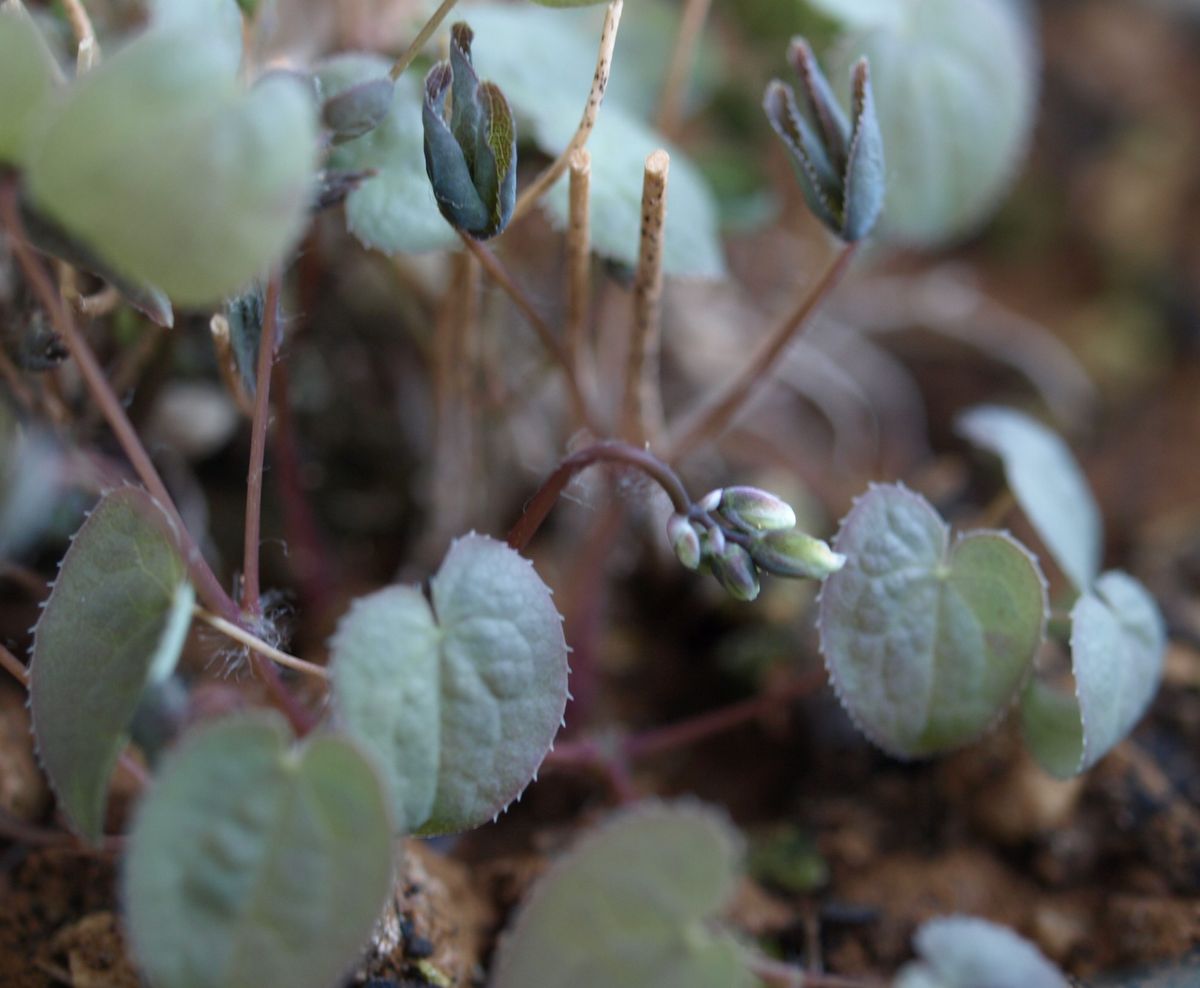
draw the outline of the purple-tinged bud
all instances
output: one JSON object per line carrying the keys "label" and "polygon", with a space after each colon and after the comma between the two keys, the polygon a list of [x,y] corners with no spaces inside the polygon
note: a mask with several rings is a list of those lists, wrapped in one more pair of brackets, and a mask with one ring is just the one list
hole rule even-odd
{"label": "purple-tinged bud", "polygon": [[723,491],[719,488],[709,492],[697,501],[696,506],[699,510],[710,513],[716,511],[720,504]]}
{"label": "purple-tinged bud", "polygon": [[675,555],[682,565],[691,570],[698,570],[701,560],[701,545],[699,533],[687,518],[680,514],[672,514],[667,523],[667,534]]}
{"label": "purple-tinged bud", "polygon": [[846,557],[833,551],[825,542],[793,528],[789,530],[768,532],[755,541],[750,551],[755,563],[765,571],[780,577],[822,580],[845,566]]}
{"label": "purple-tinged bud", "polygon": [[797,522],[796,516],[790,505],[767,491],[747,486],[728,487],[722,491],[718,509],[719,514],[737,528],[750,533],[794,528]]}
{"label": "purple-tinged bud", "polygon": [[760,587],[757,569],[749,552],[737,543],[727,543],[724,552],[713,558],[711,562],[713,574],[725,590],[737,600],[748,602],[756,599],[760,591]]}

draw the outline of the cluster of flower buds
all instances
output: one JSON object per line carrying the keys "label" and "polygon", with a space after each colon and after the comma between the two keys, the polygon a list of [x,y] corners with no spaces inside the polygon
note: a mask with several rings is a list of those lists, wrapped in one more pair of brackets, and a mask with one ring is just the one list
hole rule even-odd
{"label": "cluster of flower buds", "polygon": [[850,119],[844,114],[808,43],[800,37],[792,40],[788,57],[799,78],[803,102],[798,102],[795,90],[777,79],[769,84],[764,95],[764,109],[770,123],[792,155],[805,199],[816,216],[833,232],[847,242],[855,242],[869,235],[883,208],[886,180],[882,135],[875,111],[867,61],[861,59],[852,70]]}
{"label": "cluster of flower buds", "polygon": [[843,567],[846,558],[835,552],[824,542],[798,530],[794,509],[773,494],[753,487],[737,486],[712,491],[697,502],[688,514],[673,514],[668,521],[667,533],[674,552],[681,563],[689,569],[710,571],[730,595],[739,600],[750,601],[757,597],[760,589],[760,571],[783,577],[822,580]]}

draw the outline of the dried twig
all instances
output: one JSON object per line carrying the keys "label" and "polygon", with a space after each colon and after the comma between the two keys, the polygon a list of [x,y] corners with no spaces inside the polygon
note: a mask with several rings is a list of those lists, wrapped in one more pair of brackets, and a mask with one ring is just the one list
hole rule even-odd
{"label": "dried twig", "polygon": [[623,0],[610,0],[602,29],[597,63],[590,91],[579,126],[567,146],[556,160],[524,190],[516,202],[512,219],[520,217],[555,183],[568,167],[575,152],[584,147],[595,125],[610,77],[611,65],[623,7]]}
{"label": "dried twig", "polygon": [[569,166],[569,209],[566,236],[566,333],[567,347],[575,373],[581,375],[591,287],[590,219],[590,155],[586,148],[579,148],[572,156]]}
{"label": "dried twig", "polygon": [[206,624],[257,654],[285,667],[326,680],[330,677],[328,671],[323,667],[298,658],[273,647],[235,624],[207,611],[198,605],[194,610],[195,616]]}
{"label": "dried twig", "polygon": [[429,39],[456,5],[457,0],[444,0],[439,7],[429,19],[405,52],[395,62],[390,72],[390,76],[393,81],[399,78],[420,53]]}
{"label": "dried twig", "polygon": [[95,66],[100,61],[100,50],[90,18],[81,0],[63,0],[63,6],[77,45],[76,67],[79,74],[86,72]]}
{"label": "dried twig", "polygon": [[646,158],[643,188],[639,253],[633,292],[634,322],[626,368],[624,397],[622,407],[622,435],[640,444],[662,432],[662,413],[659,383],[659,356],[661,340],[662,267],[670,155],[660,148]]}
{"label": "dried twig", "polygon": [[684,7],[674,47],[661,96],[657,121],[658,129],[668,136],[675,134],[680,125],[687,86],[694,64],[698,45],[711,5],[711,0],[685,0]]}

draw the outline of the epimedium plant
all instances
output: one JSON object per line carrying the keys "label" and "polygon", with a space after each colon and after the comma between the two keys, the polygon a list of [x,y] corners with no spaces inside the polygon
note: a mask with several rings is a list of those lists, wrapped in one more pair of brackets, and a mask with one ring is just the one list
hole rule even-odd
{"label": "epimedium plant", "polygon": [[[264,614],[258,572],[258,517],[271,365],[279,344],[280,269],[316,209],[345,199],[348,228],[368,244],[389,250],[435,248],[460,240],[519,305],[572,384],[575,363],[480,240],[496,237],[541,194],[568,221],[573,201],[560,179],[597,124],[623,3],[607,4],[593,89],[579,125],[563,135],[511,58],[474,64],[487,33],[452,27],[448,60],[435,63],[419,88],[404,71],[455,3],[447,0],[392,69],[371,55],[338,56],[303,74],[271,72],[244,84],[243,17],[231,0],[151,3],[147,29],[69,82],[23,8],[9,0],[0,16],[0,92],[17,94],[0,111],[0,212],[18,261],[143,484],[107,490],[73,539],[34,633],[29,685],[38,752],[67,820],[85,840],[103,840],[109,780],[132,738],[155,770],[131,829],[121,882],[131,941],[148,980],[158,986],[329,985],[354,962],[388,893],[400,836],[459,832],[486,823],[522,793],[550,750],[568,702],[568,650],[551,592],[521,553],[574,475],[599,463],[647,474],[672,503],[665,536],[683,567],[709,572],[734,600],[755,600],[763,574],[822,581],[818,627],[831,681],[863,734],[898,758],[930,756],[973,741],[1017,702],[1031,749],[1053,774],[1086,770],[1134,726],[1156,691],[1165,644],[1161,618],[1149,594],[1128,574],[1101,571],[1100,516],[1067,446],[1033,418],[1008,409],[975,408],[960,420],[964,437],[1000,457],[1013,494],[1076,595],[1067,618],[1075,694],[1059,692],[1035,667],[1046,636],[1047,582],[1034,555],[1007,532],[971,531],[956,539],[931,504],[900,485],[875,485],[854,504],[831,546],[798,528],[793,508],[769,492],[734,484],[693,500],[670,464],[724,427],[833,285],[881,216],[889,177],[867,60],[849,66],[850,98],[841,104],[808,45],[798,38],[788,52],[800,89],[775,81],[763,97],[768,120],[793,157],[806,202],[842,245],[832,266],[727,387],[650,446],[640,391],[642,364],[631,362],[623,403],[634,425],[568,455],[535,495],[505,542],[474,533],[456,539],[427,585],[391,585],[354,601],[331,637],[328,669],[283,653]],[[592,836],[538,887],[499,954],[497,985],[586,983],[751,984],[771,969],[712,923],[736,880],[738,844],[728,825],[703,810],[652,805],[629,811]],[[152,318],[169,324],[174,307],[219,304],[254,418],[241,594],[235,602],[212,572],[32,246],[103,277]],[[276,710],[234,713],[196,726],[178,662],[195,619],[230,637],[265,683]],[[637,253],[609,232],[596,247],[637,261],[639,349],[648,349],[663,269],[714,274],[721,258],[702,238],[663,240],[664,167],[646,162]],[[924,961],[902,975],[902,985],[968,985],[938,958],[965,941],[990,951],[998,935],[978,929],[962,940],[938,926],[917,941]],[[519,198],[516,185],[517,127],[523,115],[557,161]],[[294,695],[275,664],[327,681],[329,716],[319,716]],[[603,160],[597,148],[596,190],[620,202],[629,159]],[[601,420],[576,383],[574,413],[588,427]],[[691,220],[690,176],[682,162],[682,227]],[[613,113],[620,135],[646,136],[645,126]],[[580,946],[561,933],[582,928],[595,935]],[[527,16],[507,9],[474,21]]]}

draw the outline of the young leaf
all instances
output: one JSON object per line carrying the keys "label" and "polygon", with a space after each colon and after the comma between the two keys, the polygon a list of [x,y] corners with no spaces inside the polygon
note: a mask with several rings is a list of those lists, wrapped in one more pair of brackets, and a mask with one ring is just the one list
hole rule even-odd
{"label": "young leaf", "polygon": [[894,988],[1070,988],[1067,980],[1033,945],[1005,927],[977,918],[965,916],[952,916],[932,920],[924,924],[913,938],[919,959],[905,966],[895,980]]}
{"label": "young leaf", "polygon": [[713,922],[735,891],[741,854],[740,840],[724,819],[696,805],[645,803],[619,813],[583,838],[539,879],[527,897],[509,933],[501,940],[493,983],[498,988],[735,988],[757,983],[748,971],[741,946],[728,934],[713,928]]}
{"label": "young leaf", "polygon": [[1043,636],[1046,606],[1045,584],[1035,559],[1007,533],[971,532],[950,545],[949,528],[923,498],[901,486],[875,486],[857,500],[842,524],[833,549],[847,558],[844,567],[826,579],[821,595],[819,623],[822,647],[834,687],[854,721],[871,740],[893,755],[905,758],[924,756],[958,747],[976,738],[1002,715],[1024,684]]}
{"label": "young leaf", "polygon": [[[388,253],[427,251],[452,247],[459,241],[453,230],[440,214],[426,171],[423,146],[422,101],[418,82],[410,72],[396,80],[389,111],[381,123],[367,134],[331,149],[329,168],[348,171],[374,170],[377,174],[349,193],[345,206],[348,229],[365,245]],[[387,75],[391,63],[371,54],[345,54],[323,62],[316,73],[323,94],[330,101],[357,86]]]}
{"label": "young leaf", "polygon": [[55,82],[54,67],[49,54],[31,18],[18,13],[0,10],[0,92],[5,96],[0,102],[0,163],[19,164],[26,150],[33,126],[46,101],[53,93]]}
{"label": "young leaf", "polygon": [[886,202],[878,233],[881,237],[908,244],[931,246],[961,237],[981,224],[1010,185],[1031,137],[1035,116],[1038,72],[1034,35],[1025,15],[1012,0],[820,0],[808,0],[848,26],[828,54],[830,77],[841,84],[859,58],[869,59],[888,168]]}
{"label": "young leaf", "polygon": [[294,747],[286,724],[274,713],[238,714],[196,730],[166,757],[137,814],[123,873],[123,892],[133,949],[150,983],[171,988],[257,988],[273,984],[293,988],[329,988],[349,968],[366,941],[393,881],[390,827],[382,786],[363,754],[347,739],[323,734]]}
{"label": "young leaf", "polygon": [[1102,574],[1091,589],[1079,597],[1072,611],[1071,653],[1077,693],[1074,700],[1039,683],[1031,684],[1022,700],[1022,716],[1027,742],[1039,761],[1050,773],[1063,778],[1089,769],[1128,733],[1149,707],[1161,679],[1166,643],[1164,621],[1152,597],[1139,582],[1118,570]]}
{"label": "young leaf", "polygon": [[34,730],[39,756],[70,822],[83,836],[96,841],[102,833],[109,777],[129,734],[129,728],[140,697],[149,681],[164,679],[173,671],[190,625],[194,595],[164,512],[143,490],[127,486],[105,496],[84,523],[63,560],[57,580],[34,631],[30,694]]}
{"label": "young leaf", "polygon": [[524,789],[538,768],[560,725],[567,697],[567,649],[550,593],[528,562],[501,542],[472,534],[455,542],[431,583],[431,602],[415,587],[395,586],[358,600],[341,622],[331,643],[334,712],[343,727],[376,758],[389,785],[398,831],[431,834],[463,830],[491,819]]}
{"label": "young leaf", "polygon": [[1003,463],[1008,484],[1022,509],[1065,574],[1079,590],[1087,590],[1099,572],[1102,542],[1102,525],[1099,511],[1083,474],[1066,444],[1054,433],[1029,416],[1013,409],[995,406],[981,406],[964,413],[956,422],[959,433],[976,445],[999,455]]}
{"label": "young leaf", "polygon": [[65,99],[49,114],[46,127],[26,160],[29,191],[33,204],[129,280],[159,287],[180,304],[199,305],[219,301],[282,259],[304,228],[313,191],[316,148],[315,108],[309,91],[297,80],[277,73],[244,94],[233,71],[227,37],[192,26],[152,28],[72,84]]}
{"label": "young leaf", "polygon": [[[725,272],[715,200],[707,184],[690,160],[623,104],[614,90],[607,96],[587,146],[591,154],[591,244],[597,252],[632,267],[636,264],[639,239],[641,194],[645,157],[658,148],[665,148],[671,155],[670,218],[666,228],[663,262],[667,275],[718,278]],[[591,11],[554,11],[535,7],[481,6],[469,12],[476,35],[473,52],[476,69],[503,89],[523,134],[527,135],[548,155],[558,155],[574,135],[591,85],[595,65],[597,36]],[[568,181],[565,175],[542,200],[556,226],[565,227],[568,213]],[[620,77],[626,26],[618,41],[613,78]]]}

